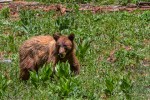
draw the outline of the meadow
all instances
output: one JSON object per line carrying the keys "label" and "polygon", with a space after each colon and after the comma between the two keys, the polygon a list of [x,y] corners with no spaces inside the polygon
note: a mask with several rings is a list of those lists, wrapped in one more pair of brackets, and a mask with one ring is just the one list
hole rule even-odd
{"label": "meadow", "polygon": [[[146,100],[150,99],[150,16],[150,11],[141,11],[137,10],[132,12],[123,11],[119,12],[111,12],[93,13],[89,11],[79,11],[77,4],[68,5],[66,6],[72,8],[75,12],[69,12],[63,15],[62,16],[59,12],[53,11],[44,12],[40,10],[27,10],[19,9],[19,19],[12,19],[9,15],[9,8],[5,8],[0,11],[0,58],[11,60],[11,62],[0,62],[0,100],[63,100],[101,100],[105,99],[112,100],[122,100],[126,99],[133,100]],[[61,63],[57,65],[57,72],[53,80],[49,78],[52,72],[51,69],[51,64],[47,65],[40,69],[38,76],[35,72],[31,72],[31,78],[27,82],[23,82],[19,80],[19,66],[18,49],[21,44],[27,39],[33,36],[42,35],[51,35],[57,32],[59,32],[65,35],[72,33],[76,34],[75,35],[75,39],[77,46],[77,51],[76,53],[81,65],[81,70],[80,75],[76,76],[72,76],[69,67],[68,63]]]}

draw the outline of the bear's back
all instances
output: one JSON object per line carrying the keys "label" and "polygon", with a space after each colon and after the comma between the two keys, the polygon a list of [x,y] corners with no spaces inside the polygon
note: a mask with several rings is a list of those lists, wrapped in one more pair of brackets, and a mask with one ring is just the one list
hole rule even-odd
{"label": "bear's back", "polygon": [[45,55],[52,55],[53,50],[54,52],[56,42],[52,36],[35,36],[27,40],[23,43],[19,49],[20,60],[21,60],[25,59],[28,55],[32,56],[34,58],[36,57],[41,58]]}
{"label": "bear's back", "polygon": [[29,44],[31,45],[32,44],[38,44],[36,43],[44,45],[51,43],[49,42],[54,42],[55,41],[52,36],[36,36],[32,37],[24,42],[22,46]]}

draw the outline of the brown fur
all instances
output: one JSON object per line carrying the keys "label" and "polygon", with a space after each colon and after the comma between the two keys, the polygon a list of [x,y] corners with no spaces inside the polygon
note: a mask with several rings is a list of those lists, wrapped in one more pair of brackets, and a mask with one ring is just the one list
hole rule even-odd
{"label": "brown fur", "polygon": [[79,74],[80,67],[79,64],[78,60],[75,55],[75,45],[73,39],[74,41],[74,34],[70,34],[69,36],[59,35],[47,36],[37,36],[33,37],[30,39],[25,41],[21,46],[19,50],[20,66],[20,78],[23,80],[28,80],[30,76],[29,71],[36,70],[34,71],[38,72],[38,69],[44,65],[46,63],[51,63],[52,61],[54,68],[53,66],[53,71],[55,71],[55,65],[59,62],[64,62],[68,61],[70,65],[72,71],[76,73],[74,74]]}

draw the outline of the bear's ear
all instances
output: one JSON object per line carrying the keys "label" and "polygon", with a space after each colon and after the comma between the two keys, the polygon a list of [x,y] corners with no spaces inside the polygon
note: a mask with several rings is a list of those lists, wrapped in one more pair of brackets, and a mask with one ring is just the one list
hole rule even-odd
{"label": "bear's ear", "polygon": [[56,33],[52,35],[54,36],[53,37],[55,40],[56,41],[60,38],[60,34]]}
{"label": "bear's ear", "polygon": [[75,36],[73,33],[68,36],[68,37],[72,42],[74,40]]}

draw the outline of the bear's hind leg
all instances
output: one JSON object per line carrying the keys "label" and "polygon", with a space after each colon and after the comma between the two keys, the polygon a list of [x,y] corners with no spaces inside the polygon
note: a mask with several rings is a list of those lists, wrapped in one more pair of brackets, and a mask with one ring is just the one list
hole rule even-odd
{"label": "bear's hind leg", "polygon": [[35,64],[34,59],[33,59],[29,57],[28,57],[21,62],[20,63],[20,76],[19,76],[21,80],[28,80],[30,76],[30,75],[29,71],[36,70],[35,68]]}
{"label": "bear's hind leg", "polygon": [[20,69],[20,79],[23,80],[28,80],[30,76],[29,70],[25,68],[24,69]]}

